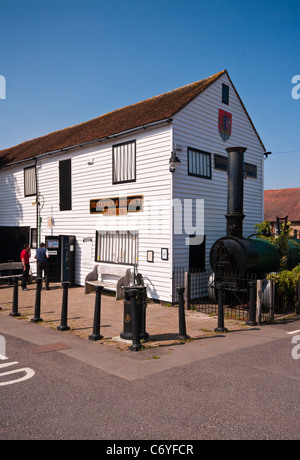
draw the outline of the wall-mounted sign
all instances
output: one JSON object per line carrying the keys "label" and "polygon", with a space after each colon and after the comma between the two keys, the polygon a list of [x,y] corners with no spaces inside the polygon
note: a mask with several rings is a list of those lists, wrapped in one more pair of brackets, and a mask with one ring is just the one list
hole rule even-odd
{"label": "wall-mounted sign", "polygon": [[[228,158],[225,156],[214,154],[214,168],[217,169],[227,171],[228,169]],[[257,167],[256,165],[244,162],[244,171],[247,176],[248,177],[257,178]]]}
{"label": "wall-mounted sign", "polygon": [[94,199],[90,200],[90,214],[117,215],[126,215],[131,212],[138,212],[143,211],[143,196],[130,196],[128,197],[109,198],[101,199]]}
{"label": "wall-mounted sign", "polygon": [[231,135],[232,123],[232,114],[221,109],[219,109],[219,115],[218,126],[219,132],[221,136],[224,141],[227,141]]}

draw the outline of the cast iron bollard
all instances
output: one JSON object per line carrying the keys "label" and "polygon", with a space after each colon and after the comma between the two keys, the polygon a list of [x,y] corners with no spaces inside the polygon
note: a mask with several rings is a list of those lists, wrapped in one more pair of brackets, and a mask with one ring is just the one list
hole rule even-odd
{"label": "cast iron bollard", "polygon": [[191,338],[186,334],[185,308],[184,310],[184,296],[185,288],[183,287],[177,287],[176,290],[178,294],[179,298],[179,308],[178,306],[179,314],[179,336],[177,336],[177,339],[182,340],[186,340]]}
{"label": "cast iron bollard", "polygon": [[10,316],[15,317],[19,317],[20,315],[20,313],[18,311],[18,277],[14,277],[13,297],[13,303],[12,312],[10,315]]}
{"label": "cast iron bollard", "polygon": [[142,286],[133,285],[129,286],[124,286],[124,307],[123,326],[123,330],[120,334],[120,338],[127,340],[132,340],[132,324],[131,305],[131,301],[127,291],[134,289],[137,291],[136,306],[137,316],[137,320],[139,335],[140,340],[146,340],[149,338],[149,334],[146,331],[146,312],[147,302],[146,287]]}
{"label": "cast iron bollard", "polygon": [[101,294],[105,286],[97,285],[96,284],[95,289],[96,293],[95,302],[94,320],[93,327],[93,334],[89,336],[89,340],[98,341],[96,340],[100,340],[104,337],[100,334],[100,327],[101,307]]}
{"label": "cast iron bollard", "polygon": [[223,284],[219,284],[216,286],[218,290],[218,326],[219,327],[215,328],[215,332],[228,332],[228,328],[227,330],[224,326],[224,318],[223,299],[223,292],[224,286]]}
{"label": "cast iron bollard", "polygon": [[255,326],[257,325],[256,318],[256,311],[255,292],[256,282],[254,281],[249,281],[250,294],[250,298],[249,303],[250,301],[249,310],[249,321],[246,322],[246,324],[251,326]]}
{"label": "cast iron bollard", "polygon": [[31,319],[31,322],[36,323],[41,322],[44,320],[40,318],[40,309],[41,299],[42,281],[43,281],[42,278],[37,278],[36,281],[36,292],[35,307],[34,318]]}
{"label": "cast iron bollard", "polygon": [[137,294],[137,290],[133,289],[128,291],[128,294],[130,298],[131,303],[131,307],[132,329],[132,345],[128,348],[132,351],[138,351],[143,348],[142,347],[140,340],[138,328],[137,312],[136,299]]}
{"label": "cast iron bollard", "polygon": [[57,330],[61,331],[65,331],[70,330],[70,328],[67,324],[68,301],[68,289],[71,283],[67,281],[66,282],[62,282],[63,292],[62,306],[61,319],[61,325],[57,327]]}

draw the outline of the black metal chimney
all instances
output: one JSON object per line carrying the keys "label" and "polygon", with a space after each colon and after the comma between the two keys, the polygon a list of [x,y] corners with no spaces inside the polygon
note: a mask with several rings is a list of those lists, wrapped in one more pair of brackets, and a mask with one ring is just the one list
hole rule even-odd
{"label": "black metal chimney", "polygon": [[228,153],[228,194],[227,213],[225,216],[227,220],[227,236],[233,236],[241,238],[243,237],[243,220],[245,216],[243,212],[244,182],[244,154],[247,148],[243,147],[231,147],[226,149]]}

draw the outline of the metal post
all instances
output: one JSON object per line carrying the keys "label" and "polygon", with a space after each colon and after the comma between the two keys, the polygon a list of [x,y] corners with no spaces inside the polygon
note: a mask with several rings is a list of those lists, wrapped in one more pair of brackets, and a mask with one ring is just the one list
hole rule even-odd
{"label": "metal post", "polygon": [[132,329],[132,345],[128,348],[132,351],[138,351],[143,348],[142,347],[140,340],[138,328],[137,314],[136,299],[137,294],[137,290],[133,289],[128,291],[128,296],[130,297],[131,307]]}
{"label": "metal post", "polygon": [[178,294],[179,300],[179,304],[178,308],[179,312],[179,336],[177,336],[177,339],[182,340],[186,340],[191,338],[186,334],[185,308],[184,307],[184,296],[185,288],[181,287],[177,287],[176,290]]}
{"label": "metal post", "polygon": [[263,283],[262,280],[257,280],[257,320],[258,324],[261,324],[262,304],[262,287]]}
{"label": "metal post", "polygon": [[190,290],[190,284],[191,276],[190,272],[185,272],[185,309],[188,310],[189,310]]}
{"label": "metal post", "polygon": [[96,294],[95,301],[94,319],[93,328],[93,334],[89,336],[89,340],[95,341],[100,340],[104,337],[100,334],[100,327],[101,307],[101,294],[105,286],[97,285],[95,287]]}
{"label": "metal post", "polygon": [[10,315],[10,316],[15,317],[19,317],[20,315],[20,313],[18,311],[18,277],[14,277],[13,298],[13,305],[12,312]]}
{"label": "metal post", "polygon": [[246,324],[251,326],[255,326],[257,325],[256,318],[256,311],[255,292],[256,282],[254,281],[249,281],[250,294],[250,298],[249,303],[250,303],[249,308],[249,321],[246,322]]}
{"label": "metal post", "polygon": [[36,281],[36,292],[35,307],[34,318],[31,319],[31,322],[38,323],[36,322],[40,322],[44,321],[40,318],[40,309],[41,299],[42,281],[43,281],[42,278],[37,278]]}
{"label": "metal post", "polygon": [[275,313],[275,282],[272,280],[270,280],[270,320],[273,321],[274,321]]}
{"label": "metal post", "polygon": [[61,320],[61,325],[57,327],[57,330],[61,331],[65,331],[70,330],[70,328],[67,324],[67,320],[68,302],[68,289],[71,283],[67,281],[63,282],[62,281],[63,293],[62,305]]}
{"label": "metal post", "polygon": [[215,332],[228,332],[228,329],[224,327],[224,317],[223,298],[223,292],[224,286],[223,284],[219,284],[216,286],[218,290],[218,326],[219,327],[215,328]]}

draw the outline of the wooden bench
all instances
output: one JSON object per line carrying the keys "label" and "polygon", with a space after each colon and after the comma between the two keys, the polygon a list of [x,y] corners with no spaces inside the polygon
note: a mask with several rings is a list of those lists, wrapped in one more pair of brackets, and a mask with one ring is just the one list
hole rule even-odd
{"label": "wooden bench", "polygon": [[[6,263],[0,263],[0,280],[7,280],[11,279],[15,277],[21,278],[22,277],[22,273],[14,273],[14,272],[22,270],[22,263],[20,262],[10,262]],[[9,274],[3,275],[1,274],[4,272],[9,272]]]}
{"label": "wooden bench", "polygon": [[116,300],[119,300],[123,298],[123,286],[129,285],[132,278],[132,274],[129,268],[111,265],[110,266],[104,265],[96,265],[91,273],[88,274],[85,280],[85,293],[87,294],[93,291],[95,285],[102,285],[106,290],[116,291]]}

